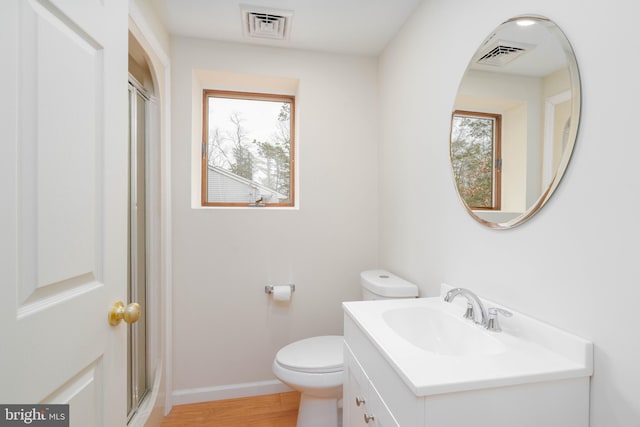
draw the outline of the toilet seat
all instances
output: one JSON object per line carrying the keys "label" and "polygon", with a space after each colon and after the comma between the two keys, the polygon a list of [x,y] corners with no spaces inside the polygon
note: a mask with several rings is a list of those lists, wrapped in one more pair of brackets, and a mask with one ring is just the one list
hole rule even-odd
{"label": "toilet seat", "polygon": [[318,336],[294,342],[282,348],[276,355],[275,359],[278,364],[287,369],[298,372],[309,373],[328,373],[341,372],[343,369],[343,336]]}

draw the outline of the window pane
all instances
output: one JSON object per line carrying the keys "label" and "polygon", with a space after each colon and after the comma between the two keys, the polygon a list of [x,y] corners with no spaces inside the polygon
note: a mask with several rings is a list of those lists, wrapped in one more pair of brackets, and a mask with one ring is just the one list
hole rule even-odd
{"label": "window pane", "polygon": [[214,96],[206,97],[207,122],[206,133],[207,138],[206,151],[206,203],[222,204],[290,204],[292,200],[292,155],[291,120],[292,100],[280,98],[275,100]]}
{"label": "window pane", "polygon": [[494,118],[461,116],[455,114],[452,125],[451,152],[453,171],[460,195],[470,208],[482,208],[489,209],[494,208],[494,127],[495,122]]}

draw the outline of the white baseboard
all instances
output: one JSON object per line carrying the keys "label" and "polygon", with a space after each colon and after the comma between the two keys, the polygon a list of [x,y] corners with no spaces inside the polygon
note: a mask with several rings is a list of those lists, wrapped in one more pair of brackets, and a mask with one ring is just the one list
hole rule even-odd
{"label": "white baseboard", "polygon": [[172,393],[172,401],[173,405],[178,405],[220,400],[278,393],[293,391],[292,389],[281,382],[277,380],[266,381],[247,383],[234,384],[219,386],[197,388],[177,390]]}

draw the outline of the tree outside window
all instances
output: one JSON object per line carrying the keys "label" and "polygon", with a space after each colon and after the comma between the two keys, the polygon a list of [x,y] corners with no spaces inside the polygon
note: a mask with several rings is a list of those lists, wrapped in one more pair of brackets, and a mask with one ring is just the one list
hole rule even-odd
{"label": "tree outside window", "polygon": [[461,196],[470,209],[500,210],[500,179],[501,175],[500,136],[501,116],[497,114],[482,113],[465,111],[455,111],[452,118],[451,137],[451,159],[455,181]]}

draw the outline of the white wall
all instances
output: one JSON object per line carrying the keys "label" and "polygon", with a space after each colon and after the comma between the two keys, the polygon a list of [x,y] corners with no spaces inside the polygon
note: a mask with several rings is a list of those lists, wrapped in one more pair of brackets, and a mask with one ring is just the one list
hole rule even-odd
{"label": "white wall", "polygon": [[[380,265],[420,284],[422,295],[435,295],[441,282],[472,288],[479,294],[594,341],[595,345],[595,366],[591,395],[591,427],[637,426],[640,422],[640,401],[637,397],[640,380],[640,344],[637,315],[640,293],[638,252],[640,193],[637,188],[640,145],[630,125],[636,122],[640,41],[635,20],[640,13],[640,4],[633,0],[585,3],[579,0],[496,0],[489,2],[470,2],[462,0],[426,0],[380,59],[380,95],[382,131],[380,154],[380,213]],[[448,142],[450,115],[460,78],[479,43],[502,21],[525,12],[549,16],[565,31],[576,53],[582,77],[582,114],[577,144],[565,178],[548,204],[530,222],[508,231],[488,230],[469,217],[456,196],[449,165]],[[407,192],[394,191],[406,186]]]}
{"label": "white wall", "polygon": [[[377,174],[378,145],[377,110],[377,65],[375,59],[260,47],[179,38],[172,41],[173,139],[172,164],[173,223],[174,387],[177,403],[230,396],[239,384],[239,395],[250,392],[252,382],[272,381],[271,364],[278,349],[291,341],[319,334],[342,334],[341,302],[359,298],[359,271],[377,267]],[[299,120],[297,132],[299,209],[191,209],[192,80],[194,69],[256,74],[299,79],[297,106]],[[264,292],[264,285],[295,282],[296,291],[289,306],[275,305]]]}

